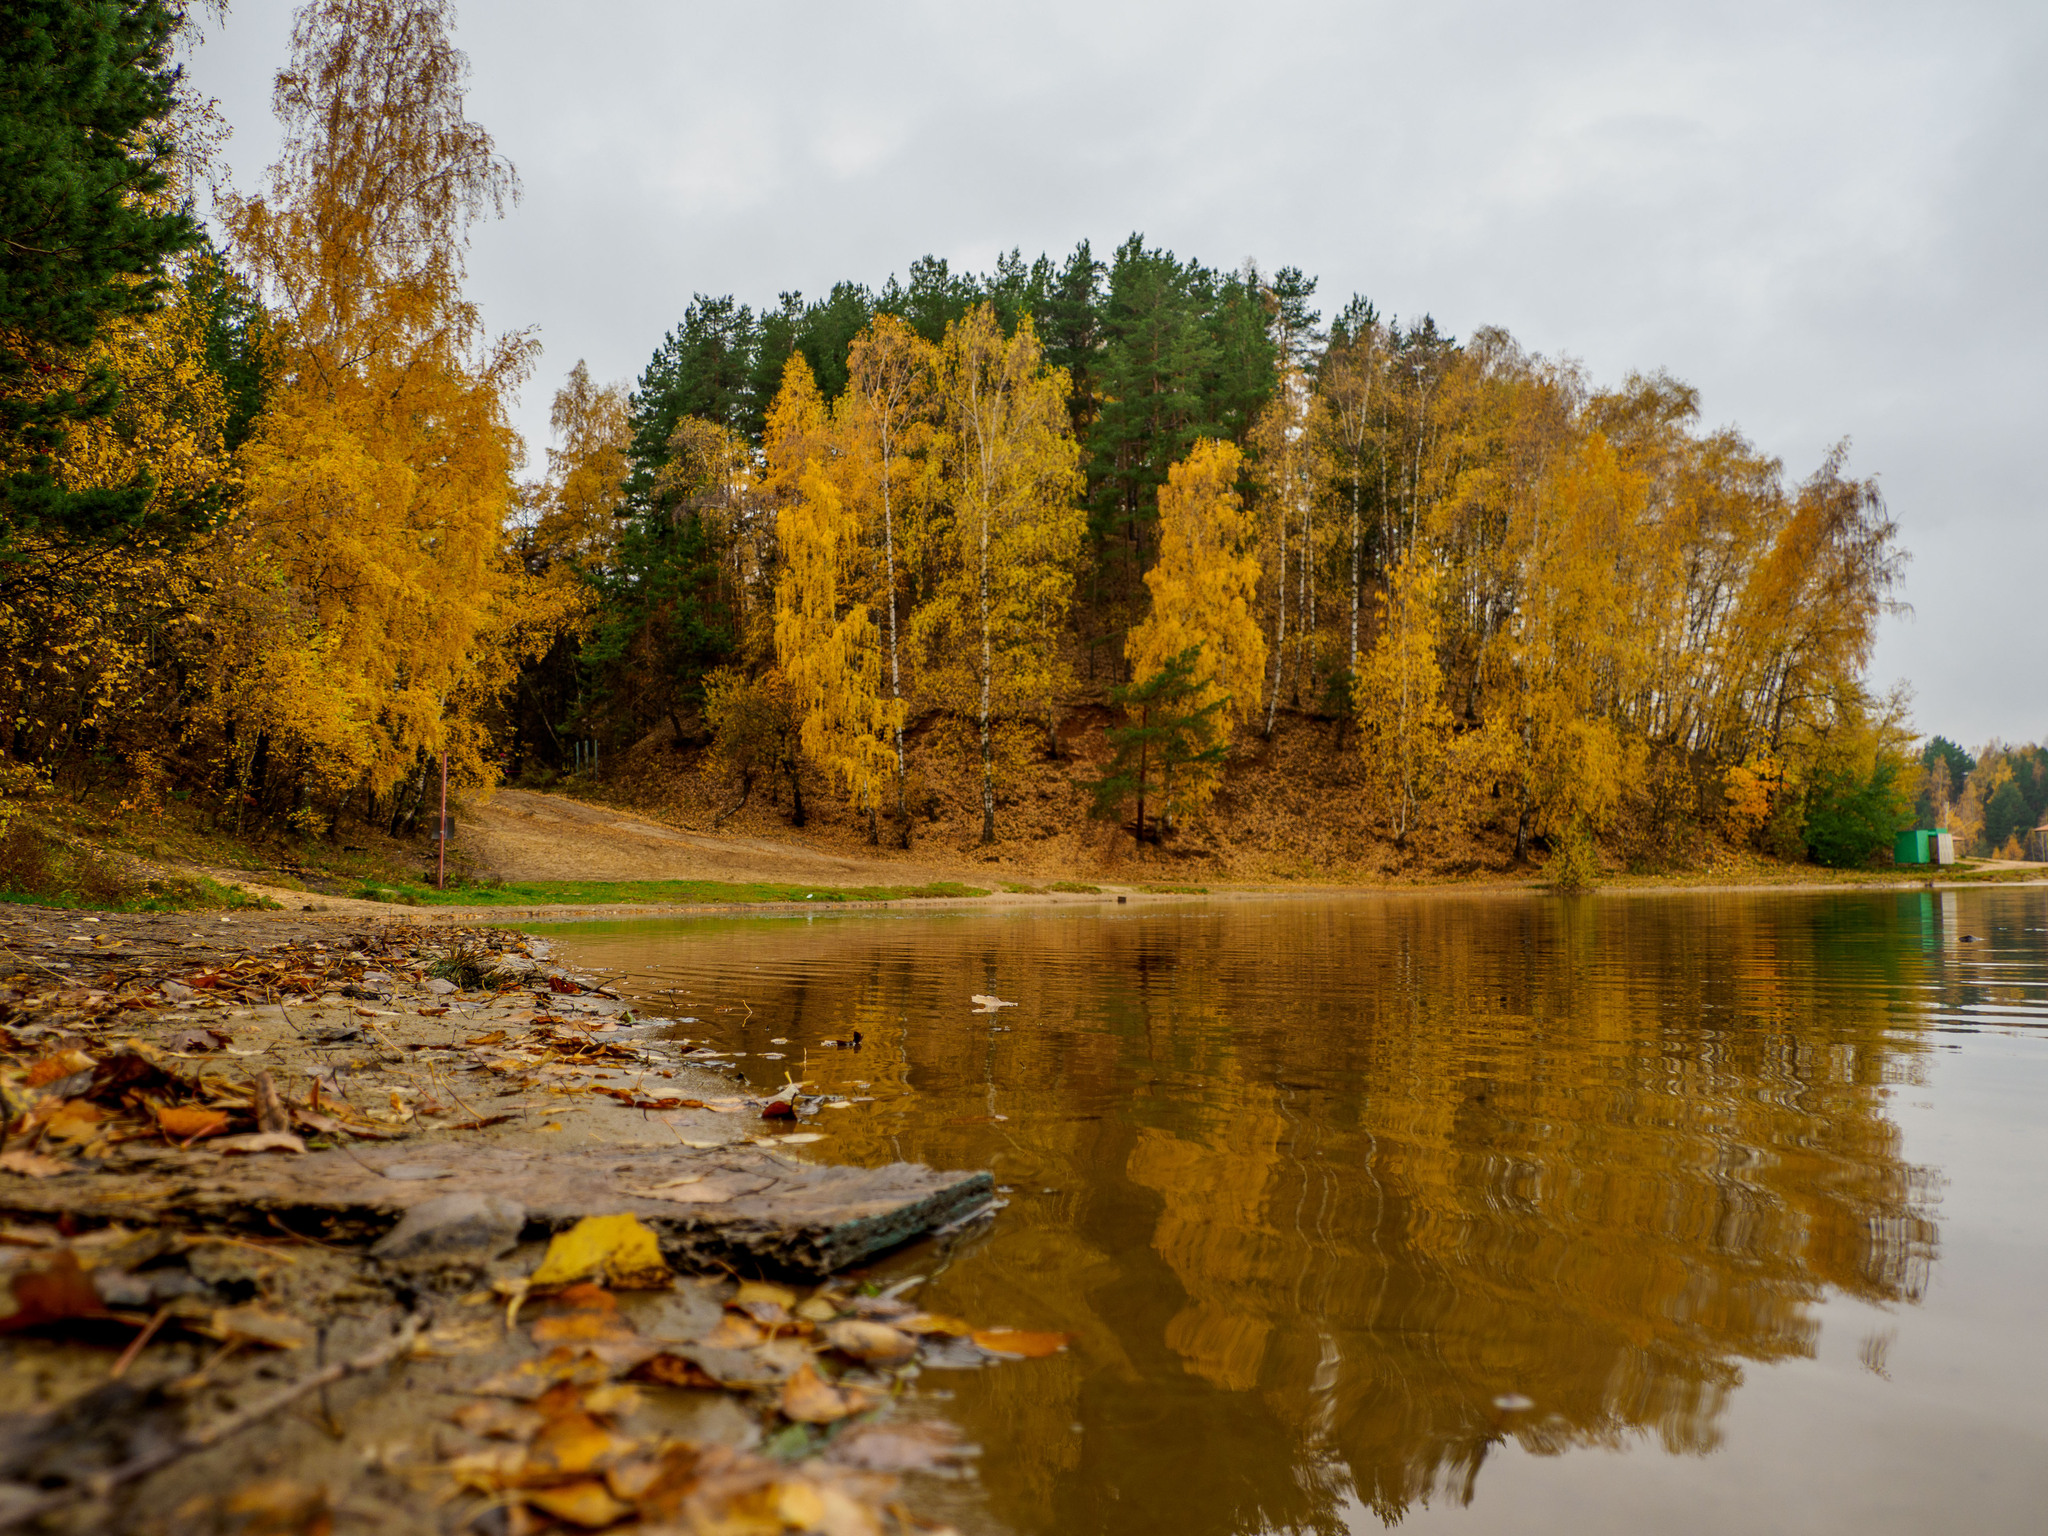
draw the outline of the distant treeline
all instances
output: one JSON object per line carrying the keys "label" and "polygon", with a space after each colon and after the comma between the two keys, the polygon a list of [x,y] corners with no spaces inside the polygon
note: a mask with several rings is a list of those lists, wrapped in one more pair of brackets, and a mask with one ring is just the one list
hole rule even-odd
{"label": "distant treeline", "polygon": [[1326,318],[1300,270],[1216,269],[1131,239],[965,275],[928,256],[898,279],[755,308],[697,295],[631,386],[597,383],[579,363],[557,393],[545,473],[526,482],[505,406],[537,352],[527,335],[487,336],[462,280],[469,224],[517,198],[517,180],[465,104],[447,0],[304,4],[277,95],[285,147],[261,192],[225,199],[210,231],[191,205],[211,134],[171,62],[185,7],[36,0],[0,47],[0,148],[37,169],[1,183],[0,391],[0,689],[9,782],[115,786],[138,808],[180,794],[246,820],[329,834],[346,819],[415,825],[444,751],[460,783],[567,769],[574,738],[616,753],[660,729],[746,799],[759,783],[847,797],[876,837],[909,838],[919,754],[951,760],[980,784],[984,836],[1001,837],[1003,789],[1025,757],[1059,755],[1059,716],[1082,700],[1122,710],[1111,764],[1086,770],[1102,811],[1159,838],[1198,816],[1235,758],[1289,725],[1318,720],[1365,766],[1365,799],[1330,809],[1398,840],[1489,828],[1507,844],[1617,836],[1650,851],[1710,834],[1847,863],[1881,850],[1923,786],[1899,702],[1869,697],[1861,675],[1904,559],[1873,482],[1851,477],[1841,450],[1796,482],[1733,430],[1703,427],[1694,390],[1659,373],[1605,387],[1489,328],[1460,340],[1352,297]]}

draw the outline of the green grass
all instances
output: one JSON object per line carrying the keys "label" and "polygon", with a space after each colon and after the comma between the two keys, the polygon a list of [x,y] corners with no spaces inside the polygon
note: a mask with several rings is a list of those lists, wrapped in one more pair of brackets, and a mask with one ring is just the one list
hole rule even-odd
{"label": "green grass", "polygon": [[1206,887],[1190,885],[1148,884],[1140,888],[1144,891],[1153,894],[1180,894],[1184,895],[1195,894],[1205,895],[1209,893]]}
{"label": "green grass", "polygon": [[1003,881],[998,882],[1004,892],[1014,894],[1043,894],[1043,888],[1029,884]]}
{"label": "green grass", "polygon": [[362,899],[426,906],[527,906],[550,905],[822,903],[987,896],[986,889],[950,882],[911,886],[834,887],[758,882],[734,883],[710,881],[551,881],[543,882],[487,882],[452,884],[445,891],[413,882],[365,886],[356,894]]}
{"label": "green grass", "polygon": [[1074,881],[1056,881],[1048,884],[1045,889],[1052,892],[1084,894],[1100,894],[1100,887],[1092,884]]}

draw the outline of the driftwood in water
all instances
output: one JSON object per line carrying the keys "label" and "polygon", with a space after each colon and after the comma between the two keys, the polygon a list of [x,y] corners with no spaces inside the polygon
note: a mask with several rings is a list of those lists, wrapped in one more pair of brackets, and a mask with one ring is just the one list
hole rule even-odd
{"label": "driftwood in water", "polygon": [[698,1271],[727,1266],[783,1274],[823,1275],[981,1212],[994,1198],[988,1172],[941,1172],[902,1162],[879,1168],[817,1166],[754,1148],[693,1152],[638,1148],[595,1148],[545,1152],[517,1148],[414,1143],[404,1146],[229,1158],[184,1153],[139,1172],[94,1171],[36,1179],[0,1175],[0,1210],[23,1215],[69,1215],[76,1219],[276,1230],[276,1224],[330,1240],[376,1238],[412,1207],[456,1191],[507,1197],[525,1209],[529,1237],[563,1229],[585,1216],[630,1211],[656,1230],[672,1265]]}

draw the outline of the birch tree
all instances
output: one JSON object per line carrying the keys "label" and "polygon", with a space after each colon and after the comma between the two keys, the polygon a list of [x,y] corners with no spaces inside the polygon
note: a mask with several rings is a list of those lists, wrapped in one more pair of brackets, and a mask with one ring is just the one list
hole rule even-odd
{"label": "birch tree", "polygon": [[1066,668],[1055,639],[1071,602],[1074,568],[1085,532],[1078,453],[1066,407],[1067,381],[1063,371],[1045,368],[1038,340],[1027,319],[1005,340],[992,307],[983,303],[949,326],[939,350],[935,397],[944,550],[934,549],[933,594],[913,618],[935,693],[973,724],[980,771],[981,843],[993,844],[1000,727],[1066,681]]}

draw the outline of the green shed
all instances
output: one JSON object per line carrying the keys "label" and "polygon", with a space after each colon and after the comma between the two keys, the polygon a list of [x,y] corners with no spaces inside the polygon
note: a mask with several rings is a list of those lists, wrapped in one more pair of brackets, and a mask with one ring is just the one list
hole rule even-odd
{"label": "green shed", "polygon": [[1947,829],[1918,829],[1898,832],[1895,840],[1894,860],[1897,865],[1945,865],[1954,863],[1953,840]]}

